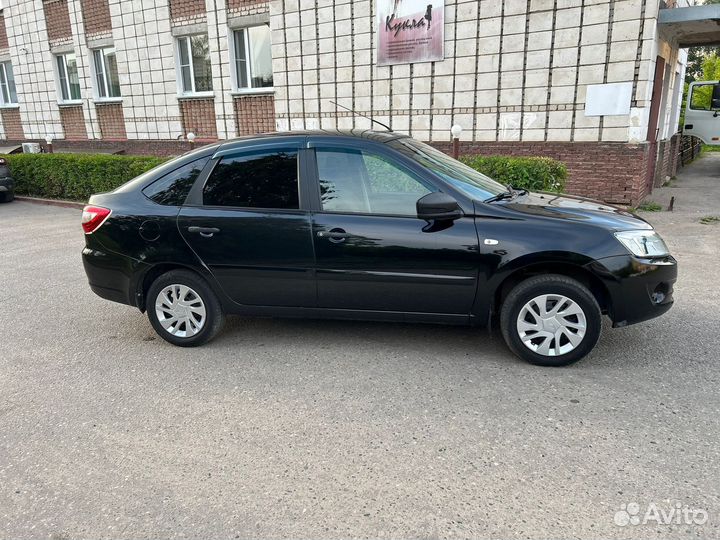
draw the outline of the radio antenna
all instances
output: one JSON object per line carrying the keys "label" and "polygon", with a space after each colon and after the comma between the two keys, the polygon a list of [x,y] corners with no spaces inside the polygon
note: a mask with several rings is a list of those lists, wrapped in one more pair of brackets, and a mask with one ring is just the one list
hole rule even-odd
{"label": "radio antenna", "polygon": [[390,127],[383,123],[371,117],[353,110],[349,108],[332,101],[330,103],[338,107],[340,107],[359,116],[363,117],[385,128],[389,132],[394,131]]}

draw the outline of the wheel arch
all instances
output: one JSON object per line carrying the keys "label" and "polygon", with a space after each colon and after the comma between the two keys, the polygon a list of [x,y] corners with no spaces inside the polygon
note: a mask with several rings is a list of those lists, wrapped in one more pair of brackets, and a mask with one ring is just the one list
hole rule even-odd
{"label": "wheel arch", "polygon": [[505,299],[515,286],[526,279],[537,275],[552,274],[559,274],[576,280],[588,288],[597,301],[603,314],[611,314],[612,304],[611,295],[602,280],[582,265],[561,261],[555,262],[533,262],[522,266],[514,270],[495,288],[492,307],[493,313],[498,313]]}
{"label": "wheel arch", "polygon": [[136,299],[137,307],[144,313],[146,309],[146,300],[149,289],[154,281],[162,275],[170,271],[177,270],[184,270],[192,273],[203,279],[213,291],[217,294],[213,282],[196,269],[190,266],[177,263],[157,263],[148,269],[138,280],[136,288]]}

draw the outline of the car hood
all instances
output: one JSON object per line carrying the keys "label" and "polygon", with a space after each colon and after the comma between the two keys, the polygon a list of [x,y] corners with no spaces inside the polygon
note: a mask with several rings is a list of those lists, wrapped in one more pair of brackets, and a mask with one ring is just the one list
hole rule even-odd
{"label": "car hood", "polygon": [[574,222],[582,222],[615,231],[637,229],[652,229],[651,225],[640,217],[620,208],[589,199],[541,192],[531,192],[516,199],[503,202],[505,207],[519,213],[537,216],[542,216]]}

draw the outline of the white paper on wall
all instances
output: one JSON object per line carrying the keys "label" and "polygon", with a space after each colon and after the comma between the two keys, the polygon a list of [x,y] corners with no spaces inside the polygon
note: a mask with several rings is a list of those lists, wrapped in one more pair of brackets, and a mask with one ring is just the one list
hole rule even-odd
{"label": "white paper on wall", "polygon": [[623,82],[621,83],[613,83],[589,85],[587,88],[585,110],[585,116],[599,116],[626,115],[630,113],[633,84],[632,82]]}

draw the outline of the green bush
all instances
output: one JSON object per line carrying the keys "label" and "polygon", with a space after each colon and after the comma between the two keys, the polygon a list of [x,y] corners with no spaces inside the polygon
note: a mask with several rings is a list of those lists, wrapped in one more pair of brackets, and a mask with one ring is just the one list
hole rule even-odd
{"label": "green bush", "polygon": [[563,192],[567,176],[567,168],[563,163],[550,158],[538,157],[479,156],[461,156],[460,161],[504,185],[509,184],[516,188],[522,188],[533,191]]}
{"label": "green bush", "polygon": [[85,201],[93,194],[112,190],[135,177],[164,162],[165,158],[109,155],[61,154],[14,154],[5,156],[16,185],[15,189],[17,194],[43,198]]}

